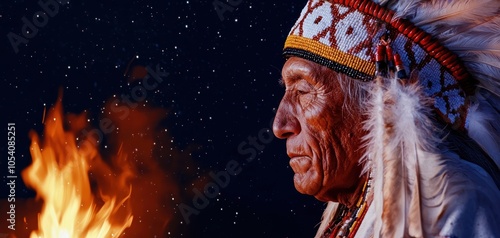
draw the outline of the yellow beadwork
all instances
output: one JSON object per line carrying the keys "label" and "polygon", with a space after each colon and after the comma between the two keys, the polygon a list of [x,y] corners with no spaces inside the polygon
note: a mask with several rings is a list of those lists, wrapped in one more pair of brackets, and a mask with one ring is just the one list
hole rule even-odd
{"label": "yellow beadwork", "polygon": [[299,36],[294,35],[290,35],[286,40],[284,48],[292,48],[304,50],[325,58],[332,61],[348,67],[368,75],[375,75],[375,63],[361,59],[351,54],[346,53],[339,50],[335,48],[325,45],[320,42],[307,38]]}

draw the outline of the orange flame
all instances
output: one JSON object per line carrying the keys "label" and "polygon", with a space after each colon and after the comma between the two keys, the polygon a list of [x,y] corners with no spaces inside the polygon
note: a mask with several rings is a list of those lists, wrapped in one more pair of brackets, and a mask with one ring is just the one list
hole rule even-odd
{"label": "orange flame", "polygon": [[[109,172],[108,179],[112,179],[117,187],[112,195],[106,194],[102,191],[99,192],[100,196],[95,196],[93,190],[98,185],[93,185],[89,175],[92,171],[94,166],[109,166],[100,158],[97,142],[91,138],[76,138],[75,133],[71,131],[64,131],[61,100],[55,106],[49,113],[45,125],[44,137],[42,142],[35,132],[29,133],[32,141],[30,148],[33,161],[31,165],[23,171],[22,175],[26,185],[36,190],[38,198],[42,199],[44,203],[39,219],[38,230],[31,233],[31,238],[41,237],[50,238],[90,237],[94,238],[103,237],[119,237],[126,228],[131,226],[133,218],[128,204],[132,187],[127,185],[127,179],[131,177],[130,172],[123,168],[118,175],[109,168],[99,170]],[[82,129],[86,116],[82,115],[72,119],[73,124],[68,127]],[[120,150],[117,155],[118,161],[126,162],[126,157]]]}

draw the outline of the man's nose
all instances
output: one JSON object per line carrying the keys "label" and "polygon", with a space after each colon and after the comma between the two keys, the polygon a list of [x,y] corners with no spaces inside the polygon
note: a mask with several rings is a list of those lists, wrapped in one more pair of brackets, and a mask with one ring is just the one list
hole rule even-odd
{"label": "man's nose", "polygon": [[294,117],[292,105],[286,102],[284,98],[281,102],[277,111],[273,124],[273,132],[276,137],[280,139],[286,139],[294,135],[299,135],[301,128],[298,120],[295,115]]}

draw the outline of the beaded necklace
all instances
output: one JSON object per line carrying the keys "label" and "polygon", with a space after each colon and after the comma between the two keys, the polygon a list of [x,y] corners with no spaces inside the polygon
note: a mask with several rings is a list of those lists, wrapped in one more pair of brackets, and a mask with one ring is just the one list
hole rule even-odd
{"label": "beaded necklace", "polygon": [[334,218],[325,232],[322,237],[325,238],[345,238],[343,237],[349,238],[354,237],[366,213],[371,202],[373,197],[371,193],[372,180],[370,175],[370,177],[365,183],[363,187],[362,194],[358,200],[355,207],[351,208],[350,209],[343,205],[339,205],[339,207]]}

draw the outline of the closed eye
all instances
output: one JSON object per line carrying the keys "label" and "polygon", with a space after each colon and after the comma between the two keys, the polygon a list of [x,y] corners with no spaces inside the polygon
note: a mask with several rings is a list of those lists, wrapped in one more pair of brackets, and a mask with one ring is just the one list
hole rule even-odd
{"label": "closed eye", "polygon": [[297,90],[297,92],[299,95],[303,95],[309,93],[307,91],[299,90]]}

